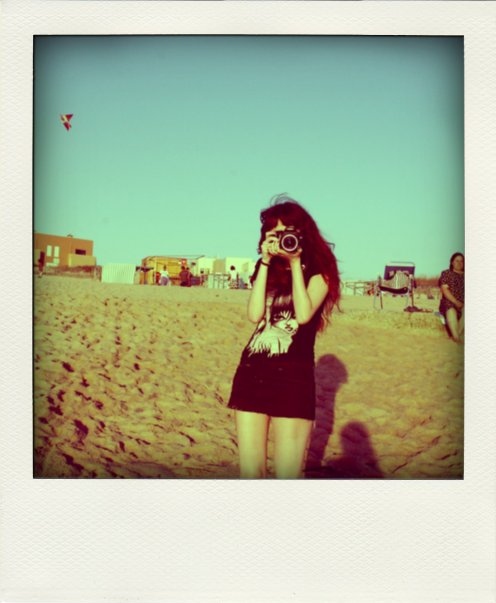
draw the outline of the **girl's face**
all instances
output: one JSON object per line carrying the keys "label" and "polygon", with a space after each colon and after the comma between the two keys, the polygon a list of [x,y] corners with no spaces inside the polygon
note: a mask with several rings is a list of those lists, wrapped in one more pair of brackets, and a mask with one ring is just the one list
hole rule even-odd
{"label": "girl's face", "polygon": [[459,255],[453,259],[452,266],[453,271],[460,273],[464,273],[464,260],[463,256]]}
{"label": "girl's face", "polygon": [[287,226],[283,224],[283,223],[279,218],[276,225],[276,226],[270,230],[266,232],[265,238],[267,241],[270,237],[277,236],[277,232],[280,232],[286,230]]}

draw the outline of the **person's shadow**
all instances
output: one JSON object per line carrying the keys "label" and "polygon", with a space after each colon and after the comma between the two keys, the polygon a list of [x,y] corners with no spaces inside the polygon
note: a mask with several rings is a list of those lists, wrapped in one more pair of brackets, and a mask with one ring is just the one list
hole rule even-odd
{"label": "person's shadow", "polygon": [[307,477],[319,477],[322,463],[329,438],[333,432],[336,395],[341,385],[347,382],[348,374],[345,366],[335,355],[327,354],[320,357],[315,367],[316,399],[316,415],[308,449],[305,473]]}
{"label": "person's shadow", "polygon": [[321,473],[320,477],[324,477],[336,479],[382,479],[384,476],[379,466],[376,455],[371,443],[369,433],[366,427],[361,423],[357,421],[353,421],[346,424],[342,429],[340,433],[342,455],[328,462],[321,469]]}
{"label": "person's shadow", "polygon": [[317,402],[315,423],[311,434],[307,457],[305,472],[305,478],[360,479],[379,479],[384,477],[379,465],[371,443],[368,431],[363,424],[357,421],[351,421],[342,428],[340,435],[342,455],[323,464],[324,455],[330,437],[333,433],[336,395],[341,385],[347,382],[348,374],[345,366],[335,355],[324,355],[318,361],[315,369],[316,391]]}

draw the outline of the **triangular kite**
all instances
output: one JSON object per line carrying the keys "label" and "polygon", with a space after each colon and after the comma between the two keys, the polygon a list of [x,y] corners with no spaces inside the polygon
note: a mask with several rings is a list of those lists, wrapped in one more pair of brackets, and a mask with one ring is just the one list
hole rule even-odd
{"label": "triangular kite", "polygon": [[61,114],[60,117],[62,123],[68,132],[72,126],[71,127],[70,121],[73,116],[73,114]]}

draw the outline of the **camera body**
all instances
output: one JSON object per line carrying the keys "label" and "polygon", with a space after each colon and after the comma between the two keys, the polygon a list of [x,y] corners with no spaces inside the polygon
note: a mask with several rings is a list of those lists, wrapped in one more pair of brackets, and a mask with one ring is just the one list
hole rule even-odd
{"label": "camera body", "polygon": [[276,233],[279,240],[279,245],[281,249],[288,253],[294,253],[300,248],[301,244],[303,238],[299,230],[292,228],[287,228],[284,230]]}

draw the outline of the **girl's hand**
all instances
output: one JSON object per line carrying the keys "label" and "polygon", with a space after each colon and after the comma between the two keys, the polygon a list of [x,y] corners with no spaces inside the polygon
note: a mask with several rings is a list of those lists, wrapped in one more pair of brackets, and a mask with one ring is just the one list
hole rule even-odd
{"label": "girl's hand", "polygon": [[296,262],[300,260],[299,259],[302,253],[302,248],[299,248],[295,251],[290,253],[282,249],[279,249],[278,255],[281,257],[285,258],[290,263]]}
{"label": "girl's hand", "polygon": [[278,239],[275,235],[271,234],[267,234],[266,237],[261,246],[262,261],[270,264],[270,259],[276,255],[277,255],[278,243]]}
{"label": "girl's hand", "polygon": [[265,241],[261,244],[262,260],[263,261],[268,263],[272,257],[277,256],[284,258],[290,263],[293,261],[298,260],[302,253],[302,249],[300,248],[291,253],[287,252],[280,247],[279,239],[275,234],[267,233]]}

